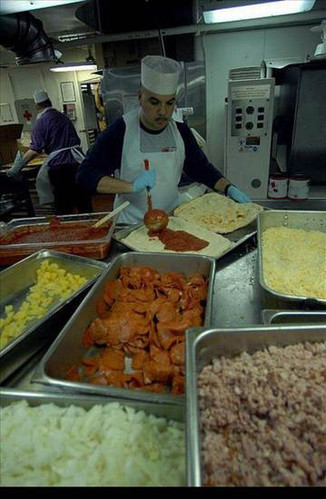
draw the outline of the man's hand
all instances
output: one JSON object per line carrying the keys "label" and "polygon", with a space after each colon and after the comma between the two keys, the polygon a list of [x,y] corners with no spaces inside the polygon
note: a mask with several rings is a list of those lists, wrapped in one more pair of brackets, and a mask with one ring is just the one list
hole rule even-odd
{"label": "man's hand", "polygon": [[147,170],[137,177],[133,183],[133,192],[140,192],[147,187],[151,188],[155,186],[156,182],[156,170]]}
{"label": "man's hand", "polygon": [[228,188],[227,192],[227,196],[236,201],[240,203],[246,203],[251,202],[251,200],[246,194],[236,187],[232,185]]}

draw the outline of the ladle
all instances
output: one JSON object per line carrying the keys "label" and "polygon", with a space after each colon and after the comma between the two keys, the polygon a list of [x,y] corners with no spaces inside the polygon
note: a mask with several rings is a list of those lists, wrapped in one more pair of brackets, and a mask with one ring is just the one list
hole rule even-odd
{"label": "ladle", "polygon": [[125,208],[130,204],[129,201],[126,201],[123,203],[114,210],[106,215],[95,223],[92,227],[93,228],[97,228],[113,217]]}

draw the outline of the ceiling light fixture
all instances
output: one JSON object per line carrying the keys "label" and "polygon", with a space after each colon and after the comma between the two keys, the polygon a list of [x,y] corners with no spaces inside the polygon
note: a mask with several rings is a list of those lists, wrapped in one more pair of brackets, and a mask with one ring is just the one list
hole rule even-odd
{"label": "ceiling light fixture", "polygon": [[[316,0],[284,0],[264,1],[254,0],[254,4],[251,0],[250,4],[246,5],[230,6],[231,2],[226,2],[221,2],[221,6],[212,10],[204,10],[203,13],[204,22],[208,24],[211,23],[217,23],[252,19],[298,13],[311,10]],[[222,3],[226,6],[222,9]]]}
{"label": "ceiling light fixture", "polygon": [[78,63],[70,63],[58,65],[50,68],[50,71],[55,72],[59,72],[78,71],[90,71],[97,70],[97,65],[93,63],[84,62],[80,62]]}

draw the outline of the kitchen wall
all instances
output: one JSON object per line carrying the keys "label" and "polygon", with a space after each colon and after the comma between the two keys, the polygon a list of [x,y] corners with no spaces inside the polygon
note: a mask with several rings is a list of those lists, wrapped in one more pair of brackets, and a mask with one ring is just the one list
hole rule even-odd
{"label": "kitchen wall", "polygon": [[221,32],[213,34],[206,33],[197,38],[197,48],[196,53],[198,58],[204,58],[206,62],[207,114],[207,143],[210,160],[224,173],[224,158],[223,160],[225,133],[225,100],[227,93],[228,74],[230,69],[248,66],[259,66],[263,59],[267,65],[279,63],[283,65],[306,61],[307,56],[313,56],[316,47],[320,40],[319,34],[310,31],[311,24],[310,25],[296,26],[264,29]]}
{"label": "kitchen wall", "polygon": [[[206,75],[207,97],[206,101],[207,131],[206,137],[209,159],[224,173],[225,107],[225,99],[227,95],[227,84],[229,70],[233,68],[259,65],[264,59],[267,65],[275,60],[283,65],[295,62],[304,62],[308,55],[313,55],[317,44],[320,43],[320,35],[309,30],[312,25],[305,25],[235,31],[225,31],[217,33],[202,33],[195,36],[194,60],[206,60]],[[0,103],[11,103],[14,121],[18,120],[14,106],[14,100],[31,97],[34,89],[38,87],[43,87],[48,91],[54,106],[61,110],[63,105],[60,88],[60,82],[69,81],[74,82],[76,97],[76,120],[74,124],[81,139],[84,150],[87,150],[86,137],[82,131],[85,127],[80,97],[79,83],[94,76],[89,72],[54,73],[49,71],[50,63],[0,69]],[[64,54],[65,62],[76,60],[84,60],[87,55],[87,46],[67,50]]]}

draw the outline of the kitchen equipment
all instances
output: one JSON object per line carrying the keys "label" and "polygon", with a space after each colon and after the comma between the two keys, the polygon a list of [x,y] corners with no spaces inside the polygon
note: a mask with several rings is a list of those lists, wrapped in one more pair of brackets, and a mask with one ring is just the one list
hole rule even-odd
{"label": "kitchen equipment", "polygon": [[[115,226],[115,217],[108,222],[108,226],[101,237],[94,232],[94,238],[90,237],[86,239],[80,238],[76,240],[73,235],[73,230],[70,240],[41,241],[37,242],[15,243],[14,240],[15,235],[23,232],[46,231],[50,229],[50,225],[52,220],[47,217],[33,217],[31,218],[13,219],[0,229],[0,265],[9,265],[37,251],[44,249],[54,250],[100,260],[106,258],[109,252],[112,236]],[[85,225],[91,227],[96,221],[106,213],[98,212],[100,213],[90,213],[75,215],[70,215],[56,216],[55,218],[66,230],[70,227],[74,227],[78,228]]]}
{"label": "kitchen equipment", "polygon": [[274,78],[265,78],[257,79],[257,76],[247,80],[248,72],[244,67],[234,76],[230,73],[228,84],[227,115],[227,122],[225,156],[226,176],[229,180],[240,188],[252,199],[267,198],[271,148],[275,82]]}
{"label": "kitchen equipment", "polygon": [[[286,227],[294,229],[301,229],[307,231],[317,231],[325,233],[326,231],[326,212],[321,211],[279,210],[271,210],[267,211],[264,211],[258,214],[257,227],[258,252],[259,264],[259,281],[261,286],[270,293],[282,299],[291,300],[307,300],[318,303],[326,304],[326,299],[318,298],[313,298],[307,295],[301,296],[293,294],[288,294],[275,291],[267,284],[263,266],[263,249],[262,237],[265,230],[274,227]],[[320,269],[321,280],[324,272],[325,274],[325,266]]]}
{"label": "kitchen equipment", "polygon": [[92,290],[78,308],[55,341],[42,359],[33,377],[33,381],[72,392],[77,391],[101,395],[108,397],[117,397],[149,402],[184,404],[184,395],[173,395],[166,392],[160,393],[154,393],[133,389],[117,388],[109,386],[89,384],[85,382],[67,381],[66,376],[67,371],[72,365],[77,365],[90,349],[83,346],[82,341],[83,334],[93,319],[98,317],[97,304],[104,290],[106,282],[118,277],[121,266],[149,266],[161,272],[178,272],[186,276],[198,273],[202,274],[209,280],[204,319],[204,324],[208,326],[211,322],[213,289],[215,270],[215,261],[207,257],[192,255],[156,254],[129,252],[116,257],[104,273]]}
{"label": "kitchen equipment", "polygon": [[[108,403],[108,399],[104,397],[77,393],[76,394],[60,392],[56,393],[46,390],[35,392],[8,389],[4,388],[0,388],[0,400],[1,408],[20,400],[26,400],[31,407],[40,406],[38,405],[52,403],[62,407],[66,407],[70,405],[76,405],[85,409],[89,409],[98,404],[103,405]],[[137,410],[142,410],[147,414],[152,414],[158,417],[163,417],[172,420],[184,422],[184,409],[181,405],[169,404],[153,404],[146,402],[121,399],[115,399],[110,399],[109,402],[120,403],[127,407],[131,407]]]}
{"label": "kitchen equipment", "polygon": [[283,347],[283,346],[306,342],[321,342],[326,340],[326,326],[300,326],[258,326],[242,328],[223,329],[205,328],[192,328],[187,331],[186,366],[186,412],[187,416],[186,427],[187,471],[187,485],[192,486],[204,486],[202,479],[201,443],[200,428],[200,410],[198,396],[198,375],[204,366],[208,365],[214,358],[225,357],[232,357],[243,352],[252,353],[272,345]]}
{"label": "kitchen equipment", "polygon": [[78,256],[47,250],[41,250],[16,263],[0,272],[0,287],[1,291],[0,306],[0,317],[4,316],[6,306],[11,305],[17,310],[25,299],[30,289],[36,283],[36,272],[45,260],[58,265],[69,273],[77,274],[88,279],[86,283],[64,300],[56,300],[48,309],[45,315],[26,324],[25,329],[14,339],[0,350],[0,362],[1,366],[0,383],[4,380],[55,337],[74,311],[90,287],[107,267],[105,263]]}
{"label": "kitchen equipment", "polygon": [[[152,204],[151,191],[149,186],[146,186],[147,196],[148,211],[152,210]],[[144,161],[145,166],[145,170],[149,171],[149,162],[146,158]]]}
{"label": "kitchen equipment", "polygon": [[269,309],[263,309],[262,312],[262,319],[265,325],[282,324],[284,325],[289,324],[316,324],[318,323],[326,325],[326,311],[317,310],[313,311],[304,311]]}
{"label": "kitchen equipment", "polygon": [[99,227],[110,219],[112,218],[119,213],[126,207],[130,204],[129,201],[126,201],[123,203],[111,212],[106,215],[97,222],[91,227],[96,228],[98,228]]}
{"label": "kitchen equipment", "polygon": [[325,157],[326,155],[325,134],[326,110],[325,93],[326,61],[317,59],[304,63],[291,64],[279,69],[274,70],[277,86],[279,83],[278,116],[279,127],[277,141],[277,146],[285,147],[287,172],[291,174],[301,174],[309,176],[312,185],[323,185],[326,181]]}

